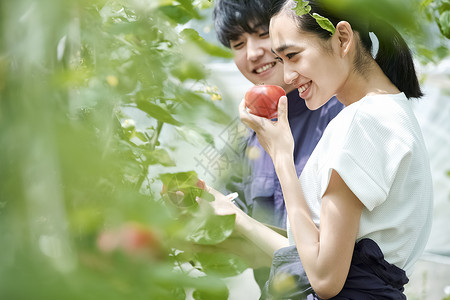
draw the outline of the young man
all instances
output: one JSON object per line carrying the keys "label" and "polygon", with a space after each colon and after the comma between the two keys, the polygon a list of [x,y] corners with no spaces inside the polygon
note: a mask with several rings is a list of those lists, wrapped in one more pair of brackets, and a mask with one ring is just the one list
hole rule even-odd
{"label": "young man", "polygon": [[[285,84],[290,78],[284,78],[282,65],[275,60],[271,48],[271,44],[269,36],[269,12],[271,8],[271,0],[215,0],[213,17],[218,38],[223,45],[230,48],[234,54],[234,62],[241,73],[250,81],[255,84],[280,85],[287,92],[289,110],[288,117],[295,144],[294,158],[297,175],[301,173],[305,164],[320,138],[326,126],[339,112],[344,106],[334,97],[322,107],[314,111],[309,110],[306,106],[304,100],[300,98],[299,92],[293,84]],[[245,143],[241,153],[246,153],[248,149],[258,149],[256,158],[250,159],[244,157],[245,161],[241,165],[244,169],[242,173],[244,177],[233,184],[228,184],[229,189],[239,193],[239,199],[235,199],[239,207],[255,219],[264,223],[286,229],[286,210],[280,184],[271,159],[258,142],[255,132],[251,131]]]}

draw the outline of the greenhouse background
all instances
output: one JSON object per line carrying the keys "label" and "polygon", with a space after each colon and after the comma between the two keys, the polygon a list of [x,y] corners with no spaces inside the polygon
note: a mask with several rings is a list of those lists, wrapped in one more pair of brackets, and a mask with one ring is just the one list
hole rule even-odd
{"label": "greenhouse background", "polygon": [[[214,216],[196,205],[194,196],[207,196],[196,185],[197,177],[220,189],[222,173],[233,172],[227,168],[236,135],[245,130],[238,120],[237,105],[251,84],[241,76],[231,60],[230,52],[218,44],[211,21],[211,1],[205,0],[20,0],[16,1],[0,0],[0,246],[0,299],[229,299],[259,299],[259,291],[247,264],[222,245],[233,238],[234,219]],[[429,151],[435,191],[435,207],[432,232],[427,248],[406,288],[408,299],[450,300],[450,65],[449,46],[450,2],[446,0],[381,1],[371,2],[368,8],[386,14],[408,33],[425,94],[414,106]],[[185,198],[171,197],[176,189],[184,189]],[[405,17],[411,11],[418,14],[417,19]],[[415,32],[419,24],[424,26],[423,31]]]}

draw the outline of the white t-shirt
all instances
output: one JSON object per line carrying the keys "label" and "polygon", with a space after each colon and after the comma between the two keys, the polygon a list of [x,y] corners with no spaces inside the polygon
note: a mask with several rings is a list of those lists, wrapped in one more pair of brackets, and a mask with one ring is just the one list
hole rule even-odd
{"label": "white t-shirt", "polygon": [[[343,109],[329,124],[307,163],[299,179],[314,222],[319,225],[321,199],[327,188],[332,170],[336,170],[347,185],[364,205],[361,217],[357,241],[367,237],[374,240],[380,247],[387,261],[406,271],[409,276],[413,265],[422,253],[428,239],[431,227],[433,202],[432,182],[428,156],[421,130],[412,110],[411,105],[404,93],[392,95],[381,95],[367,96]],[[288,223],[289,242],[294,245],[291,228]]]}

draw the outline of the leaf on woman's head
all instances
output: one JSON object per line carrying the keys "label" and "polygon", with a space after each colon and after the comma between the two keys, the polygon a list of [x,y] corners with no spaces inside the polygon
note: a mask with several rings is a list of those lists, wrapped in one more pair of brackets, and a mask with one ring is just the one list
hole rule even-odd
{"label": "leaf on woman's head", "polygon": [[311,8],[309,5],[309,1],[308,1],[300,0],[302,1],[297,1],[297,4],[295,8],[293,8],[298,16],[303,16],[301,15],[307,14],[310,12]]}
{"label": "leaf on woman's head", "polygon": [[303,0],[299,1],[297,1],[297,5],[293,9],[299,17],[300,16],[307,14],[313,17],[321,28],[326,30],[330,32],[332,36],[333,35],[335,31],[335,27],[334,26],[329,19],[320,15],[316,13],[313,13],[312,16],[310,12],[311,10],[311,6],[309,5],[309,1]]}
{"label": "leaf on woman's head", "polygon": [[328,31],[333,35],[335,31],[335,27],[334,26],[329,19],[320,15],[316,13],[313,13],[312,15],[321,28],[322,28]]}

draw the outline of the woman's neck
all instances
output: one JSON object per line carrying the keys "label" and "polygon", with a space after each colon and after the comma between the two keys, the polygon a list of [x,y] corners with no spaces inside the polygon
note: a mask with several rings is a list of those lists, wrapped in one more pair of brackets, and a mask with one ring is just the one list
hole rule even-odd
{"label": "woman's neck", "polygon": [[398,89],[389,79],[374,60],[372,60],[365,70],[363,74],[355,70],[352,70],[344,84],[337,94],[337,98],[346,106],[358,101],[367,95],[388,94],[396,94],[401,92]]}

